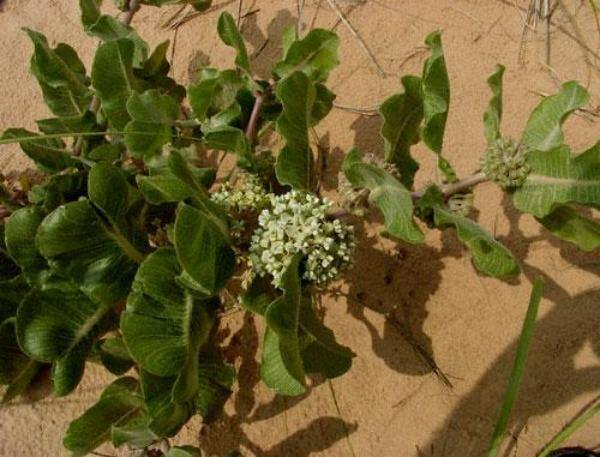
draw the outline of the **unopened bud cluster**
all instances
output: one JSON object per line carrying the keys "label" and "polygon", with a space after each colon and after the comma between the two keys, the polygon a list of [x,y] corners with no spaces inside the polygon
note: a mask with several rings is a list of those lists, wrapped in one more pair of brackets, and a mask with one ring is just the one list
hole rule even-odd
{"label": "unopened bud cluster", "polygon": [[489,180],[494,182],[504,189],[520,187],[524,182],[530,170],[527,160],[528,147],[509,138],[500,138],[490,144],[487,148],[481,162],[483,172]]}
{"label": "unopened bud cluster", "polygon": [[265,190],[260,178],[255,175],[244,172],[234,186],[228,183],[223,184],[220,190],[211,195],[212,200],[221,205],[230,212],[240,213],[247,212],[259,211],[266,207],[270,204],[269,194]]}
{"label": "unopened bud cluster", "polygon": [[301,192],[291,191],[279,196],[270,195],[271,205],[260,213],[257,228],[252,236],[250,248],[250,264],[259,276],[272,275],[274,286],[281,286],[281,277],[296,254],[302,253],[306,258],[303,279],[313,283],[323,285],[338,276],[340,272],[351,265],[351,256],[355,243],[352,227],[345,225],[339,220],[329,220],[327,212],[332,205],[329,201]]}

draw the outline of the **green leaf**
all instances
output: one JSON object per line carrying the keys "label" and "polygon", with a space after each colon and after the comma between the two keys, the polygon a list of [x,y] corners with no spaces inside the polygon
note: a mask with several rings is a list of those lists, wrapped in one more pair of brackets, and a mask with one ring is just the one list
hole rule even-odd
{"label": "green leaf", "polygon": [[534,283],[526,316],[524,320],[522,329],[518,344],[517,351],[504,397],[499,417],[494,428],[493,435],[487,455],[489,457],[494,457],[498,455],[502,441],[506,432],[511,411],[517,396],[519,386],[525,370],[528,354],[529,346],[532,338],[539,307],[543,292],[544,285],[541,279],[536,279]]}
{"label": "green leaf", "polygon": [[579,108],[586,105],[589,99],[589,95],[586,90],[575,81],[571,81],[563,84],[561,90],[558,94],[546,97],[533,111],[529,119],[522,137],[522,142],[531,148],[540,151],[549,151],[563,144],[563,139],[562,125],[569,115]]}
{"label": "green leaf", "polygon": [[28,195],[29,201],[37,205],[47,213],[52,211],[61,205],[78,199],[87,194],[87,174],[82,171],[77,171],[71,173],[57,174],[50,176],[45,184],[34,186]]}
{"label": "green leaf", "polygon": [[312,125],[316,125],[323,119],[326,117],[333,107],[333,103],[336,97],[337,96],[322,83],[316,83],[315,86],[316,93],[315,94],[315,100],[312,108],[311,117]]}
{"label": "green leaf", "polygon": [[282,277],[283,295],[272,302],[266,310],[265,315],[268,328],[265,333],[261,367],[261,377],[266,385],[282,395],[299,395],[305,392],[305,375],[302,358],[300,353],[299,324],[301,301],[301,288],[299,267],[300,261],[300,256],[296,255]]}
{"label": "green leaf", "polygon": [[43,119],[35,121],[40,131],[46,134],[71,133],[101,132],[101,130],[96,121],[95,116],[92,112],[87,111],[82,115]]}
{"label": "green leaf", "polygon": [[202,208],[196,208],[187,204],[180,204],[175,222],[174,233],[174,243],[178,259],[186,274],[197,286],[200,291],[207,295],[212,295],[224,286],[233,273],[235,262],[235,255],[229,244],[229,240],[223,232],[223,226],[224,222],[220,219],[220,215]]}
{"label": "green leaf", "polygon": [[123,425],[113,425],[111,428],[110,439],[113,445],[117,448],[126,444],[131,448],[136,449],[142,449],[161,439],[158,435],[151,430],[150,425],[152,419],[148,414],[140,413],[130,420],[126,421]]}
{"label": "green leaf", "polygon": [[99,11],[92,11],[88,4],[95,0],[80,0],[80,7],[83,3],[87,3],[85,12],[82,5],[82,19],[85,31],[88,35],[96,37],[105,42],[110,42],[125,38],[131,41],[134,45],[132,63],[135,68],[143,68],[148,56],[149,49],[147,44],[137,33],[131,26],[122,23],[114,17],[109,15],[102,15]]}
{"label": "green leaf", "polygon": [[585,251],[592,251],[600,247],[600,223],[583,216],[574,208],[567,206],[558,206],[548,215],[537,220],[554,235],[560,239],[574,243],[581,249]]}
{"label": "green leaf", "polygon": [[10,280],[0,281],[0,323],[5,321],[7,319],[16,316],[17,308],[27,293],[29,292],[30,288],[22,274]]}
{"label": "green leaf", "polygon": [[217,29],[221,40],[227,45],[236,49],[237,55],[235,60],[236,66],[251,75],[251,69],[248,54],[242,37],[231,14],[224,12],[219,17]]}
{"label": "green leaf", "polygon": [[188,92],[189,99],[196,118],[200,121],[214,127],[222,125],[227,125],[239,119],[241,115],[241,108],[238,99],[243,92],[248,90],[246,85],[238,73],[234,70],[219,71],[211,68],[207,68],[200,71],[197,82],[189,87]]}
{"label": "green leaf", "polygon": [[200,354],[199,371],[199,389],[195,401],[195,407],[205,423],[215,420],[222,411],[224,403],[231,394],[231,390],[235,377],[235,369],[230,365],[226,364],[218,353],[214,345],[210,343],[203,348]]}
{"label": "green leaf", "polygon": [[503,92],[503,76],[506,68],[502,65],[497,65],[495,71],[487,80],[488,85],[492,92],[492,96],[483,117],[485,138],[489,144],[501,137],[500,127],[503,110],[503,104],[502,100]]}
{"label": "green leaf", "polygon": [[178,446],[170,449],[165,457],[201,457],[201,452],[198,448],[191,446]]}
{"label": "green leaf", "polygon": [[385,160],[396,165],[401,175],[401,182],[408,188],[412,187],[415,174],[419,167],[418,163],[410,156],[410,147],[419,141],[419,129],[423,116],[423,103],[421,93],[421,78],[409,75],[402,78],[402,83],[405,89],[403,93],[394,95],[385,100],[379,109],[379,113],[383,120],[380,133],[384,141]]}
{"label": "green leaf", "polygon": [[[171,202],[180,202],[193,197],[197,194],[190,186],[174,175],[168,167],[150,165],[150,176],[136,175],[136,181],[140,191],[146,200],[153,205],[158,205]],[[190,171],[198,186],[205,188],[209,188],[215,180],[215,170],[210,168],[202,168],[190,167]]]}
{"label": "green leaf", "polygon": [[[76,165],[76,163],[70,156],[66,150],[63,142],[59,139],[46,139],[40,136],[39,141],[38,139],[20,142],[19,144],[24,153],[43,171],[49,173],[55,173],[65,169]],[[5,131],[1,138],[4,139],[18,139],[24,137],[37,137],[39,134],[20,128],[12,128]]]}
{"label": "green leaf", "polygon": [[79,0],[79,5],[80,7],[82,24],[87,28],[97,22],[101,15],[101,6],[102,0]]}
{"label": "green leaf", "polygon": [[133,365],[133,361],[121,337],[111,337],[97,342],[96,349],[100,360],[104,367],[113,374],[117,375],[121,375],[128,371]]}
{"label": "green leaf", "polygon": [[95,300],[111,305],[126,296],[139,262],[143,259],[144,242],[137,239],[131,226],[126,217],[128,207],[130,187],[119,169],[101,161],[91,169],[88,182],[90,200],[83,199],[59,207],[47,216],[39,227],[36,242],[41,253],[49,262],[52,268],[62,273],[76,283],[86,295]]}
{"label": "green leaf", "polygon": [[324,29],[313,29],[302,39],[286,44],[287,52],[285,52],[283,60],[277,63],[274,68],[274,74],[281,79],[288,77],[299,71],[307,75],[310,80],[314,82],[324,82],[327,78],[329,74],[339,63],[338,54],[339,39],[335,33]]}
{"label": "green leaf", "polygon": [[143,400],[139,392],[138,382],[132,378],[125,377],[116,380],[105,389],[98,402],[89,409],[81,416],[70,423],[63,441],[63,445],[76,456],[85,456],[110,438],[113,426],[121,426],[136,417],[143,408]]}
{"label": "green leaf", "polygon": [[307,373],[320,373],[324,375],[328,378],[338,377],[348,371],[351,366],[354,353],[348,348],[337,343],[333,332],[323,324],[315,312],[313,306],[311,298],[305,294],[302,299],[301,305],[299,326],[307,336],[308,342],[306,342],[301,354],[304,368]]}
{"label": "green leaf", "polygon": [[207,148],[230,152],[237,156],[237,165],[242,168],[252,172],[256,170],[255,162],[252,153],[252,148],[243,131],[235,127],[227,126],[220,126],[222,127],[212,128],[205,132],[205,140]]}
{"label": "green leaf", "polygon": [[140,94],[133,92],[127,102],[127,110],[132,120],[125,127],[125,143],[132,156],[146,160],[161,153],[163,146],[171,141],[173,124],[179,115],[179,107],[177,101],[168,95],[161,95],[158,90],[153,89]]}
{"label": "green leaf", "polygon": [[208,312],[207,301],[197,298],[178,284],[176,279],[182,272],[173,248],[161,248],[147,257],[140,267],[132,287],[132,292],[128,298],[127,307],[121,318],[121,329],[127,346],[134,360],[150,373],[159,376],[180,376],[174,387],[173,396],[180,402],[189,400],[198,392],[199,353],[202,346],[208,339],[214,321]]}
{"label": "green leaf", "polygon": [[144,74],[153,76],[160,75],[166,76],[168,73],[171,67],[167,59],[167,53],[171,42],[167,40],[158,45],[144,64]]}
{"label": "green leaf", "polygon": [[118,131],[122,131],[130,120],[130,116],[127,110],[127,102],[134,90],[139,90],[141,84],[135,77],[133,71],[133,62],[135,46],[133,41],[124,38],[104,43],[98,48],[93,63],[91,76],[93,85],[101,102],[102,109],[111,127]]}
{"label": "green leaf", "polygon": [[8,386],[2,399],[2,403],[6,403],[10,401],[27,390],[34,378],[42,368],[43,364],[33,360],[26,356],[19,347],[16,335],[16,330],[15,319],[13,318],[4,321],[0,325],[0,384]]}
{"label": "green leaf", "polygon": [[437,187],[431,185],[419,202],[419,209],[428,209],[433,210],[434,224],[439,227],[454,226],[460,240],[469,250],[472,256],[472,260],[476,268],[487,275],[503,278],[517,275],[520,271],[519,265],[509,250],[490,235],[480,226],[472,220],[452,211],[446,207],[443,196]]}
{"label": "green leaf", "polygon": [[444,175],[447,182],[456,182],[456,175],[450,164],[442,155],[443,142],[450,101],[450,86],[443,51],[440,32],[436,31],[427,36],[425,42],[431,51],[431,56],[425,61],[421,83],[424,117],[421,135],[424,143],[434,152],[438,155],[438,167]]}
{"label": "green leaf", "polygon": [[576,203],[596,207],[600,206],[600,142],[588,150],[576,156],[572,155],[566,146],[558,147],[550,151],[533,151],[529,153],[527,159],[531,170],[524,183],[514,194],[514,204],[521,211],[530,213],[539,218],[543,218],[554,211],[558,206],[568,203]]}
{"label": "green leaf", "polygon": [[411,194],[398,180],[381,168],[363,162],[358,150],[354,149],[347,154],[342,165],[342,170],[353,186],[360,188],[366,188],[370,190],[370,200],[380,209],[384,216],[386,232],[393,236],[413,244],[424,242],[423,234],[413,219],[413,204]]}
{"label": "green leaf", "polygon": [[54,362],[53,373],[55,384],[55,395],[65,395],[75,388],[83,374],[85,360],[91,348],[93,340],[104,325],[111,307],[95,303],[79,292],[50,289],[45,291],[34,290],[25,297],[17,312],[17,332],[19,344],[26,354],[35,360],[42,362]]}
{"label": "green leaf", "polygon": [[310,191],[313,186],[313,158],[309,143],[308,129],[313,123],[311,116],[315,101],[316,91],[314,86],[306,75],[299,72],[295,72],[278,83],[277,90],[277,96],[283,106],[283,110],[277,120],[276,126],[278,133],[287,140],[285,145],[278,155],[276,165],[276,175],[279,182],[283,185],[290,185],[296,190]]}
{"label": "green leaf", "polygon": [[45,215],[41,209],[33,206],[17,210],[5,221],[5,238],[7,251],[11,257],[22,270],[29,281],[43,283],[46,276],[49,275],[47,262],[41,255],[35,245],[35,238],[38,228],[42,221]]}
{"label": "green leaf", "polygon": [[34,53],[31,60],[31,71],[40,84],[44,97],[45,102],[53,113],[58,116],[73,116],[82,115],[86,110],[91,100],[92,94],[88,87],[89,83],[85,73],[85,69],[73,48],[61,42],[55,49],[50,48],[45,36],[32,30],[25,28],[24,31],[28,34],[34,45]]}

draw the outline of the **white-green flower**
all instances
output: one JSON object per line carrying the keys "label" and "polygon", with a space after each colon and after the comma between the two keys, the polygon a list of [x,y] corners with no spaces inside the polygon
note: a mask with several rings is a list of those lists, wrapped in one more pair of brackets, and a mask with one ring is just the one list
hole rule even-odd
{"label": "white-green flower", "polygon": [[271,197],[271,206],[260,213],[258,220],[259,225],[252,236],[250,248],[250,264],[259,276],[272,275],[274,286],[279,286],[283,274],[296,254],[302,253],[306,259],[303,279],[316,284],[324,284],[335,278],[342,271],[351,265],[351,257],[355,244],[352,227],[345,225],[339,220],[329,220],[327,213],[332,204],[328,201],[306,193],[292,191],[283,195]]}

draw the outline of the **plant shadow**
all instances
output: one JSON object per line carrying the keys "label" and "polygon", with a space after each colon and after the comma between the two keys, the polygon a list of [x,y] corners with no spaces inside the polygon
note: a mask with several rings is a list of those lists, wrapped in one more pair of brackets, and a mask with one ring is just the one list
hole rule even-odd
{"label": "plant shadow", "polygon": [[242,361],[238,371],[238,390],[234,395],[234,414],[225,414],[213,423],[204,425],[199,434],[200,447],[206,456],[225,456],[234,451],[239,451],[245,456],[268,457],[290,456],[297,457],[307,457],[316,452],[323,451],[356,430],[356,424],[348,423],[337,417],[325,416],[315,418],[307,426],[292,433],[283,440],[268,449],[264,449],[250,439],[244,430],[252,424],[270,419],[286,412],[306,399],[315,387],[325,381],[321,378],[313,378],[305,394],[295,397],[287,397],[276,395],[273,400],[258,404],[255,396],[256,388],[260,381],[259,367],[256,361],[260,338],[252,315],[246,313],[242,328],[232,336],[230,345],[226,350],[228,359],[238,359]]}
{"label": "plant shadow", "polygon": [[[570,264],[567,268],[576,268],[600,275],[600,252],[585,253],[565,242],[561,242],[542,232],[541,236],[527,238],[519,228],[520,213],[513,207],[509,196],[505,196],[503,206],[510,223],[510,231],[503,240],[506,244],[517,247],[513,251],[521,262],[524,275],[530,283],[539,276],[545,283],[544,298],[552,303],[552,308],[537,320],[529,353],[525,374],[520,386],[518,400],[513,410],[509,429],[512,437],[507,454],[517,444],[520,432],[531,416],[540,416],[552,411],[586,393],[596,391],[600,388],[600,364],[581,368],[576,365],[576,358],[580,351],[587,346],[591,347],[595,355],[600,357],[600,341],[597,337],[600,319],[597,307],[600,300],[600,286],[572,296],[558,283],[538,268],[525,262],[532,241],[543,239],[549,241],[553,248],[559,249],[561,257]],[[457,404],[452,413],[432,441],[422,448],[425,456],[442,455],[449,457],[459,457],[485,455],[500,407],[518,344],[515,339],[492,364],[471,392]],[[571,418],[565,417],[565,422]]]}

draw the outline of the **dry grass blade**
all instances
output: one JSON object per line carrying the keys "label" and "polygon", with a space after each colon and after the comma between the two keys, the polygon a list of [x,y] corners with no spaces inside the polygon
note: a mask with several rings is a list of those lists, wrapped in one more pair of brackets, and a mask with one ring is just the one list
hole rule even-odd
{"label": "dry grass blade", "polygon": [[382,67],[377,60],[375,56],[359,33],[341,10],[337,4],[336,0],[327,0],[329,4],[334,10],[340,19],[359,43],[371,61],[377,69],[378,73],[382,76],[386,76],[386,73]]}

